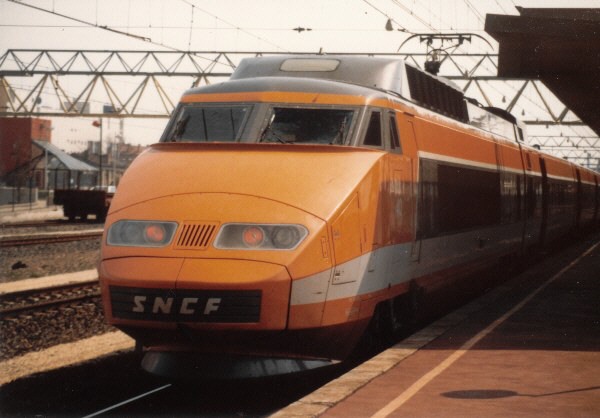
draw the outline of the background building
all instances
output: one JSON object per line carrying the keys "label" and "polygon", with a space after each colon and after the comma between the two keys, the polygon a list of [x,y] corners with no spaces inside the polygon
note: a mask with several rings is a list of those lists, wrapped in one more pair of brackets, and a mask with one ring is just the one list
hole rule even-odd
{"label": "background building", "polygon": [[102,147],[100,141],[88,141],[87,150],[72,155],[67,153],[52,143],[52,121],[48,119],[25,117],[21,118],[0,118],[0,205],[33,202],[39,199],[47,199],[49,192],[56,189],[91,189],[100,186],[117,186],[123,173],[136,156],[146,148],[142,146],[126,144],[120,136],[118,142],[112,141]]}

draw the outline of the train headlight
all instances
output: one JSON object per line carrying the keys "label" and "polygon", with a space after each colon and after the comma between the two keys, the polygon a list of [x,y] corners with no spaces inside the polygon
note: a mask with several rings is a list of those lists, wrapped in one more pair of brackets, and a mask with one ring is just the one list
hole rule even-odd
{"label": "train headlight", "polygon": [[243,230],[242,235],[242,240],[244,244],[248,247],[259,247],[264,242],[265,236],[264,230],[258,226],[248,226]]}
{"label": "train headlight", "polygon": [[107,239],[107,244],[116,246],[162,247],[170,244],[177,226],[176,222],[122,220],[111,225],[108,230]]}
{"label": "train headlight", "polygon": [[303,241],[308,234],[308,230],[303,225],[289,224],[243,224],[231,223],[222,226],[215,241],[214,247],[221,249],[282,250],[293,250]]}

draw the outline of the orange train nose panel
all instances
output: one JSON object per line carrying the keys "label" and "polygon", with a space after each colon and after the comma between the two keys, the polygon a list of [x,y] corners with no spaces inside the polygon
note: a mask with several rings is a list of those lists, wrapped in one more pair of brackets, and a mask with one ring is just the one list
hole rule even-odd
{"label": "orange train nose panel", "polygon": [[[130,206],[169,196],[176,197],[194,192],[207,193],[231,193],[243,196],[254,196],[288,205],[325,219],[332,213],[383,154],[377,151],[333,146],[329,147],[302,145],[294,145],[295,153],[270,144],[222,144],[204,143],[174,144],[155,144],[135,161],[122,179],[110,209],[112,214]],[[161,179],[178,179],[172,182]],[[219,213],[219,206],[213,213]]]}

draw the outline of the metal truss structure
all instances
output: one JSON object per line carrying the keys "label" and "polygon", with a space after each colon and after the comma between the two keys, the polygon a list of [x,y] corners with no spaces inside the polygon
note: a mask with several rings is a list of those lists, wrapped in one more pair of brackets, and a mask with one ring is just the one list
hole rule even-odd
{"label": "metal truss structure", "polygon": [[[0,116],[76,117],[149,118],[166,118],[171,114],[182,91],[190,87],[222,81],[229,77],[242,58],[283,53],[276,52],[158,51],[81,50],[41,50],[11,49],[0,56]],[[500,107],[516,115],[535,131],[537,127],[550,127],[571,128],[572,132],[553,131],[552,135],[530,132],[531,143],[573,161],[595,168],[600,166],[600,146],[598,138],[538,80],[509,79],[497,77],[498,54],[471,54],[454,52],[443,57],[440,75],[453,81],[469,96],[488,106]],[[393,56],[403,59],[419,68],[423,68],[427,53],[339,53],[344,55]],[[574,131],[575,127],[584,133]]]}

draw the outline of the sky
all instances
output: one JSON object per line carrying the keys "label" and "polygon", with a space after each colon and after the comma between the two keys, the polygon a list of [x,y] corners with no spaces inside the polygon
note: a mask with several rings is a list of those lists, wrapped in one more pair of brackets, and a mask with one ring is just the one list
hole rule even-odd
{"label": "sky", "polygon": [[[472,32],[487,38],[494,49],[498,46],[483,30],[486,13],[519,15],[515,7],[600,7],[600,0],[286,0],[26,0],[20,1],[0,0],[0,56],[10,49],[178,50],[207,51],[346,52],[394,52],[412,33],[435,32]],[[75,151],[85,147],[87,140],[97,140],[98,132],[87,118],[53,118],[53,143],[68,151]],[[123,133],[127,142],[146,145],[158,141],[167,119],[128,119],[124,121]],[[165,83],[167,94],[176,102],[191,80],[179,80]],[[494,52],[482,41],[464,45],[464,52]],[[105,133],[109,139],[119,134],[120,127],[117,120],[106,122]],[[22,78],[9,80],[24,92],[33,81]],[[426,52],[416,39],[403,47],[413,52]],[[42,105],[58,106],[48,93]],[[394,30],[390,31],[385,28],[388,18]],[[132,88],[123,83],[122,89]],[[74,84],[71,91],[78,91]]]}

